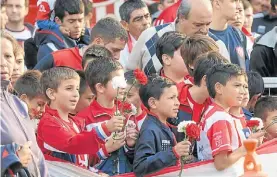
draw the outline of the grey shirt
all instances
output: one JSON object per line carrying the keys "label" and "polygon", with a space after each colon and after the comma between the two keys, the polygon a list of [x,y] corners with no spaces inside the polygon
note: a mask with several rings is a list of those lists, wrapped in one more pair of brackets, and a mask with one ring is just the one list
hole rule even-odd
{"label": "grey shirt", "polygon": [[5,145],[10,144],[14,142],[20,145],[24,144],[28,141],[32,141],[31,149],[32,153],[32,159],[28,166],[29,172],[35,177],[48,177],[48,171],[46,166],[44,157],[40,149],[37,144],[34,128],[28,114],[25,103],[24,103],[18,98],[14,95],[10,94],[7,90],[7,87],[9,83],[8,81],[1,81],[0,101],[1,107],[1,111],[0,115],[1,121],[1,145]]}

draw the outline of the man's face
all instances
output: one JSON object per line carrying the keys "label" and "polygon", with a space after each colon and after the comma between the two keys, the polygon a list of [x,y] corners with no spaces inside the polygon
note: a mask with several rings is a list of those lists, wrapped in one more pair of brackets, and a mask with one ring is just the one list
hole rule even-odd
{"label": "man's face", "polygon": [[70,35],[69,35],[72,39],[76,39],[80,38],[82,30],[84,27],[84,13],[80,14],[73,14],[71,15],[66,12],[65,11],[65,15],[61,23],[61,25],[69,29],[70,33]]}
{"label": "man's face", "polygon": [[263,0],[262,3],[262,11],[267,12],[269,12],[271,8],[271,0]]}
{"label": "man's face", "polygon": [[252,7],[250,7],[244,10],[244,12],[245,19],[244,20],[244,27],[250,29],[251,29],[253,22],[253,11]]}
{"label": "man's face", "polygon": [[196,34],[200,34],[207,35],[208,33],[209,27],[212,21],[212,6],[210,5],[202,5],[198,7],[194,4],[192,4],[191,10],[187,19],[184,17],[179,17],[179,27],[178,31],[183,34],[190,36]]}
{"label": "man's face", "polygon": [[25,6],[25,0],[7,0],[6,11],[6,13],[8,17],[8,21],[11,22],[15,23],[19,22],[24,21],[25,16],[28,14],[28,7]]}
{"label": "man's face", "polygon": [[253,8],[253,10],[254,14],[262,12],[263,0],[252,0],[250,1]]}
{"label": "man's face", "polygon": [[118,38],[116,38],[116,39],[105,44],[104,43],[104,47],[108,49],[112,54],[114,58],[114,59],[119,60],[120,56],[120,53],[124,48],[126,44],[126,41]]}
{"label": "man's face", "polygon": [[151,17],[147,7],[143,7],[145,8],[137,9],[135,10],[131,13],[129,22],[127,25],[127,31],[129,31],[132,36],[137,40],[143,31],[151,26]]}
{"label": "man's face", "polygon": [[221,0],[219,1],[220,5],[221,9],[220,8],[223,18],[227,20],[227,21],[236,20],[239,13],[239,7],[240,1],[238,0]]}
{"label": "man's face", "polygon": [[242,2],[238,2],[237,6],[238,10],[238,16],[237,14],[236,19],[230,20],[228,23],[233,26],[241,30],[243,26],[245,17],[244,12],[243,6]]}

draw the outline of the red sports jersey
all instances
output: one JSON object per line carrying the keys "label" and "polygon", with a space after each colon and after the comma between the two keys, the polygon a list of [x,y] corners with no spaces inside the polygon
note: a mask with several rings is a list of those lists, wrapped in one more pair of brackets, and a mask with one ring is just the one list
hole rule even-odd
{"label": "red sports jersey", "polygon": [[86,154],[96,154],[100,146],[104,146],[103,141],[97,137],[95,130],[89,131],[84,131],[85,124],[81,119],[77,119],[74,117],[69,117],[69,123],[60,118],[57,111],[47,107],[45,112],[42,117],[38,126],[37,137],[38,144],[41,149],[43,153],[51,156],[55,153],[59,153],[65,155],[76,154],[76,164],[84,167],[88,167],[88,158]]}
{"label": "red sports jersey", "polygon": [[172,22],[176,19],[176,16],[177,12],[182,0],[180,0],[171,6],[167,8],[163,11],[161,13],[158,18],[154,21],[154,26],[156,26]]}
{"label": "red sports jersey", "polygon": [[200,123],[201,128],[200,139],[197,144],[198,156],[199,160],[206,160],[213,159],[213,157],[221,152],[226,151],[232,152],[241,146],[240,138],[238,132],[239,131],[236,127],[233,117],[221,107],[214,102],[207,110],[204,114],[202,119]]}

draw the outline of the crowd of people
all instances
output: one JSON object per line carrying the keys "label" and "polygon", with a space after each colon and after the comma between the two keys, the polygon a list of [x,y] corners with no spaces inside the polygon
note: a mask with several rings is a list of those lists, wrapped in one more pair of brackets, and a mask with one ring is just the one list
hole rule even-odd
{"label": "crowd of people", "polygon": [[[57,161],[73,164],[104,176],[112,176],[132,172],[138,177],[147,175],[171,166],[213,159],[215,168],[220,171],[230,167],[247,154],[242,142],[247,139],[255,139],[260,145],[277,137],[277,89],[267,91],[262,77],[277,77],[277,0],[162,0],[154,6],[148,7],[143,0],[126,0],[119,8],[120,17],[104,17],[91,26],[91,11],[94,4],[89,0],[37,0],[38,11],[35,24],[24,23],[24,19],[28,12],[29,0],[1,0],[1,153],[1,176],[24,176],[45,177],[50,175],[46,160]],[[181,125],[193,123],[199,128],[199,136],[194,142],[179,130]],[[251,127],[251,121],[258,121],[257,127]],[[185,162],[182,157],[189,157]]]}

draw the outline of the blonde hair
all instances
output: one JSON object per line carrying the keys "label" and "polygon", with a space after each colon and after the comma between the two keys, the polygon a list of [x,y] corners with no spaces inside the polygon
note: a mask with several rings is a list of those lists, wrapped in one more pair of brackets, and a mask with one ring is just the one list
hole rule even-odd
{"label": "blonde hair", "polygon": [[3,30],[1,30],[0,34],[1,32],[1,39],[3,39],[3,38],[11,42],[13,47],[13,50],[14,58],[17,54],[17,50],[18,52],[19,45],[15,38],[11,35]]}
{"label": "blonde hair", "polygon": [[23,47],[19,44],[17,42],[16,50],[14,50],[15,58],[19,55],[23,55],[23,60],[25,56],[25,53]]}

